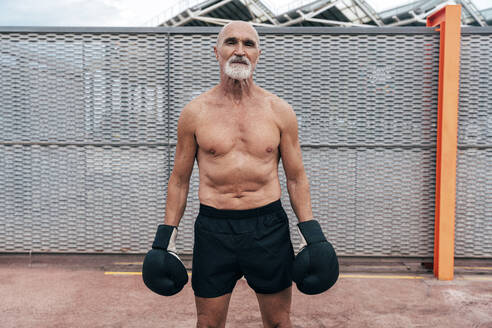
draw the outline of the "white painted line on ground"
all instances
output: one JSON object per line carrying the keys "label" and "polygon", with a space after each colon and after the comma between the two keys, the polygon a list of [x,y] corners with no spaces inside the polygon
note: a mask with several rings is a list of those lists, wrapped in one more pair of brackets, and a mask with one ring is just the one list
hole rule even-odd
{"label": "white painted line on ground", "polygon": [[462,276],[464,277],[459,277],[456,279],[461,280],[478,281],[492,281],[492,276]]}
{"label": "white painted line on ground", "polygon": [[479,270],[491,270],[492,272],[492,267],[475,267],[459,266],[454,267],[457,269],[462,269]]}

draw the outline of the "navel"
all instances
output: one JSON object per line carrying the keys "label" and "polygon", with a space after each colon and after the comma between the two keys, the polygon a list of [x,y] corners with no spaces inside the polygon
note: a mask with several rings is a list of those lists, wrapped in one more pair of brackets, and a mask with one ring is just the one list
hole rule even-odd
{"label": "navel", "polygon": [[217,152],[213,149],[210,149],[209,152],[209,153],[213,155]]}

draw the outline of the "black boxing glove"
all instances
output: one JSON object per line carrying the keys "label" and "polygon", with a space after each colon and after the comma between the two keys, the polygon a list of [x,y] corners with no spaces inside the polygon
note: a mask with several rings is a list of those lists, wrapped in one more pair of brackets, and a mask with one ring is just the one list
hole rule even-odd
{"label": "black boxing glove", "polygon": [[339,275],[339,266],[336,254],[334,248],[326,239],[318,221],[313,220],[303,222],[299,222],[297,225],[301,238],[301,247],[299,252],[295,258],[293,266],[293,279],[301,292],[310,295],[319,294],[327,290],[333,286],[337,280]]}
{"label": "black boxing glove", "polygon": [[159,295],[168,296],[174,295],[180,291],[188,281],[188,275],[186,269],[176,253],[175,241],[177,236],[177,227],[162,224],[158,226],[157,232],[151,249],[146,255],[143,263],[142,272],[143,281],[148,288]]}

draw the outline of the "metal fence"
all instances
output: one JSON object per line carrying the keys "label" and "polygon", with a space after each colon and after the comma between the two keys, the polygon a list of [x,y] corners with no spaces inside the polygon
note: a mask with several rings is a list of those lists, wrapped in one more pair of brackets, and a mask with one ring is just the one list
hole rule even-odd
{"label": "metal fence", "polygon": [[[218,28],[11,28],[3,27],[0,34],[0,251],[143,253],[150,247],[157,226],[164,218],[167,182],[173,165],[177,120],[184,105],[219,81],[218,66],[212,51]],[[258,84],[288,101],[296,111],[305,167],[310,181],[313,212],[340,255],[429,257],[433,256],[437,96],[439,34],[432,29],[418,28],[308,28],[260,29],[262,55],[254,77]],[[472,29],[463,29],[456,231],[456,255],[467,257],[492,257],[492,200],[491,165],[492,98],[490,90],[492,29]],[[192,253],[193,223],[198,211],[198,168],[195,164],[190,186],[188,205],[181,223],[177,246],[181,253]],[[282,199],[293,229],[296,219],[290,207],[283,170],[279,165],[283,194]],[[293,243],[299,243],[296,233],[292,233]]]}
{"label": "metal fence", "polygon": [[476,28],[462,34],[461,46],[460,85],[459,105],[457,179],[455,237],[455,257],[492,257],[492,88],[492,53],[488,50],[492,49],[492,28]]}

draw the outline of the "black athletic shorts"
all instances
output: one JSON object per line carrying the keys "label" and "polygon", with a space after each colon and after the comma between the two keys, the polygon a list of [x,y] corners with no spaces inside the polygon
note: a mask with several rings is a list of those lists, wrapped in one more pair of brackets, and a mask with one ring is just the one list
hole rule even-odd
{"label": "black athletic shorts", "polygon": [[290,236],[288,218],[282,206],[280,200],[258,208],[245,210],[220,210],[200,203],[200,210],[194,226],[194,239],[192,277],[192,287],[196,296],[209,298],[216,297],[232,292],[237,281],[244,275],[248,284],[255,292],[267,294],[278,292],[292,285],[292,266],[294,258],[294,254]]}

